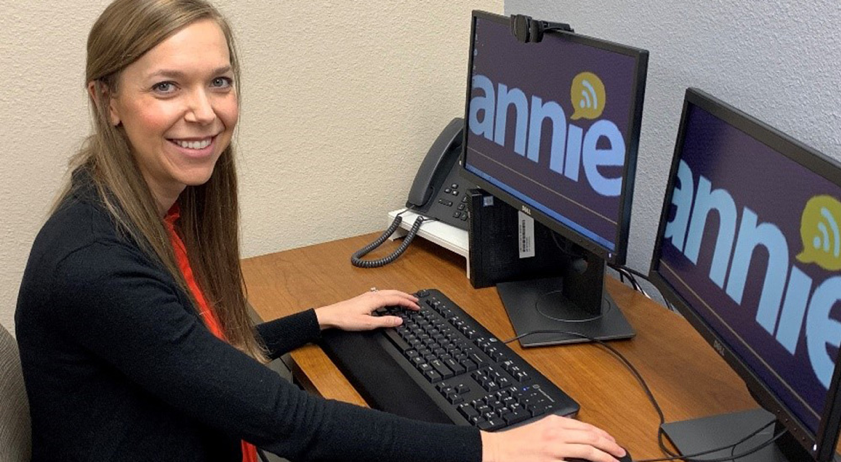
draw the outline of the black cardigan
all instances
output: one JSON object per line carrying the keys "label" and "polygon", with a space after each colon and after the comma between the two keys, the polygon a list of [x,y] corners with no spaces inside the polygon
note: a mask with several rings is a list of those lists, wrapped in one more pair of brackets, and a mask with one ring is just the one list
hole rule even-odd
{"label": "black cardigan", "polygon": [[[15,316],[17,335],[32,419],[33,461],[240,461],[240,438],[291,460],[400,461],[478,461],[481,457],[480,432],[472,428],[422,423],[307,394],[209,332],[173,279],[118,231],[89,184],[73,196],[47,221],[35,240],[23,278]],[[259,325],[258,331],[274,358],[319,337],[319,327],[313,310]]]}

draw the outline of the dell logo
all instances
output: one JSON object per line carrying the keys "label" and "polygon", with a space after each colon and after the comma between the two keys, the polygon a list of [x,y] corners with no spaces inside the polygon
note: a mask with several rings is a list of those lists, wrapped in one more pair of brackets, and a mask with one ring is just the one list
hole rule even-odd
{"label": "dell logo", "polygon": [[526,214],[530,216],[531,216],[531,212],[530,208],[524,205],[521,206],[521,211]]}

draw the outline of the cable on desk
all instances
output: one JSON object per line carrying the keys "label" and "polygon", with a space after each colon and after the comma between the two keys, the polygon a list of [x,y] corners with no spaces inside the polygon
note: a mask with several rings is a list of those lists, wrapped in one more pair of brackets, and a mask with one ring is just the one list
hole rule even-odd
{"label": "cable on desk", "polygon": [[633,288],[648,298],[651,299],[650,295],[648,294],[636,280],[634,276],[634,271],[627,267],[619,265],[611,265],[609,266],[618,272],[623,283],[626,276],[631,283]]}
{"label": "cable on desk", "polygon": [[399,246],[396,250],[389,255],[375,260],[363,260],[362,257],[378,247],[386,241],[399,227],[402,221],[402,214],[410,210],[408,208],[398,213],[391,225],[384,232],[384,233],[372,242],[356,252],[351,257],[351,262],[353,266],[364,268],[378,268],[392,262],[401,256],[411,243],[417,234],[422,224],[429,221],[437,221],[437,219],[427,217],[419,215]]}
{"label": "cable on desk", "polygon": [[[536,330],[524,333],[502,342],[508,344],[527,336],[538,334],[557,334],[568,335],[589,340],[604,348],[622,363],[632,374],[638,382],[658,415],[659,421],[657,440],[660,449],[670,457],[638,460],[634,462],[663,462],[675,460],[683,460],[687,462],[731,462],[736,459],[752,454],[772,444],[785,434],[786,430],[782,430],[763,443],[738,454],[733,454],[736,447],[773,425],[774,421],[768,423],[736,442],[728,445],[692,454],[684,455],[676,454],[666,447],[663,438],[665,432],[662,427],[665,423],[665,418],[661,408],[649,387],[638,371],[628,359],[612,346],[599,339],[581,333],[561,330],[547,329],[543,330]],[[731,455],[726,457],[697,459],[697,457],[725,450],[731,449]]]}

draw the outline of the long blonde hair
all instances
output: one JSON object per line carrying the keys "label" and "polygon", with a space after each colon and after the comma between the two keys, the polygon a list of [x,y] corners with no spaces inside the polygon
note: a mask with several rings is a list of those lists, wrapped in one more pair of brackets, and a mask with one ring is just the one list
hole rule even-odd
{"label": "long blonde hair", "polygon": [[[109,99],[119,91],[118,82],[120,74],[126,67],[173,34],[196,21],[210,19],[217,23],[226,37],[238,98],[240,94],[240,70],[231,27],[213,6],[202,0],[115,0],[104,11],[91,29],[87,44],[86,82],[93,85],[91,100],[95,130],[71,161],[71,170],[82,168],[88,171],[98,191],[100,200],[113,217],[120,231],[134,240],[149,257],[159,262],[196,305],[194,299],[180,271],[167,233],[152,195],[139,169],[122,126],[113,126],[109,119]],[[266,362],[266,355],[248,315],[239,252],[239,215],[234,148],[229,145],[222,153],[209,180],[201,186],[187,186],[179,198],[183,239],[196,280],[209,303],[214,307],[227,340],[236,347],[256,359]],[[74,190],[71,180],[56,205],[61,203]]]}

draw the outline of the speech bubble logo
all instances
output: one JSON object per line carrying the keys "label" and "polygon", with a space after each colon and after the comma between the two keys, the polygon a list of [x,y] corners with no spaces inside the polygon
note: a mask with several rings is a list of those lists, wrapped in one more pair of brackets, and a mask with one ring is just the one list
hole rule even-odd
{"label": "speech bubble logo", "polygon": [[841,222],[841,203],[833,197],[826,195],[820,195],[812,198],[808,201],[802,215],[801,222],[801,236],[803,247],[802,252],[796,257],[798,261],[805,263],[814,263],[826,270],[833,271],[841,270],[841,234],[839,230],[839,222]]}
{"label": "speech bubble logo", "polygon": [[606,103],[606,94],[603,82],[598,76],[590,72],[581,72],[573,80],[570,92],[574,112],[570,119],[575,120],[583,118],[592,120],[600,117],[604,110]]}

